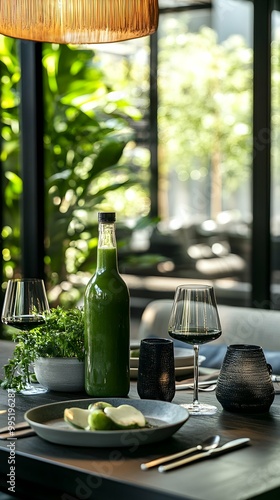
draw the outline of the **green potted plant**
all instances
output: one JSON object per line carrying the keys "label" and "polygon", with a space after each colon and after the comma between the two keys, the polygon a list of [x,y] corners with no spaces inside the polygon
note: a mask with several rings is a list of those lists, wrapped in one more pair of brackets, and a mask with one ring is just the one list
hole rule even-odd
{"label": "green potted plant", "polygon": [[51,309],[50,313],[46,318],[45,324],[30,331],[15,334],[13,338],[16,342],[13,356],[5,366],[4,371],[5,376],[1,383],[2,388],[11,388],[17,391],[21,391],[34,375],[31,371],[31,366],[34,365],[35,376],[38,382],[50,390],[65,391],[75,391],[84,390],[84,310],[78,307],[66,310],[61,307]]}

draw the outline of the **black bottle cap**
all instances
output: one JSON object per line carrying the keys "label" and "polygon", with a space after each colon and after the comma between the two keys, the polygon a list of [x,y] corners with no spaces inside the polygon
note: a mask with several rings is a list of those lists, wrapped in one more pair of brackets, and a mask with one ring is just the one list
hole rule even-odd
{"label": "black bottle cap", "polygon": [[116,219],[116,215],[115,212],[99,212],[98,215],[98,222],[101,223],[114,223]]}

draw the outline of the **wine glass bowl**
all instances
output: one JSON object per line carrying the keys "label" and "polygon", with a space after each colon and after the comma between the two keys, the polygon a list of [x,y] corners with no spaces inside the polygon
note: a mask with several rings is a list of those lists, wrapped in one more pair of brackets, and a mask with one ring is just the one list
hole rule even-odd
{"label": "wine glass bowl", "polygon": [[189,284],[191,285],[180,285],[176,289],[168,327],[168,333],[172,338],[192,345],[194,350],[194,393],[193,402],[188,405],[184,405],[192,415],[212,414],[216,412],[217,408],[212,405],[203,404],[198,402],[198,367],[199,345],[210,342],[220,337],[222,332],[221,327],[214,290],[213,286],[209,285]]}
{"label": "wine glass bowl", "polygon": [[[20,278],[18,279],[12,279],[8,281],[2,312],[1,319],[2,323],[8,325],[26,333],[39,326],[45,322],[45,315],[49,313],[50,310],[45,288],[44,281],[40,279],[24,278]],[[27,380],[26,387],[20,392],[26,395],[36,394],[46,392],[48,389],[41,387],[33,387]]]}
{"label": "wine glass bowl", "polygon": [[2,312],[1,321],[5,324],[23,331],[29,331],[45,322],[45,314],[49,312],[49,306],[43,280],[39,279],[13,279],[8,281]]}

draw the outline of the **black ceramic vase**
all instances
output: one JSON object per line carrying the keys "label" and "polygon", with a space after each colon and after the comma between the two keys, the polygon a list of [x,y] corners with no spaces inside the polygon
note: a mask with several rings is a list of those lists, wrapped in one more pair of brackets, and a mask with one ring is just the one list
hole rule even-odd
{"label": "black ceramic vase", "polygon": [[270,374],[271,367],[267,363],[261,346],[238,344],[228,346],[218,379],[216,391],[216,397],[226,411],[245,413],[263,413],[268,411],[275,397],[275,393]]}

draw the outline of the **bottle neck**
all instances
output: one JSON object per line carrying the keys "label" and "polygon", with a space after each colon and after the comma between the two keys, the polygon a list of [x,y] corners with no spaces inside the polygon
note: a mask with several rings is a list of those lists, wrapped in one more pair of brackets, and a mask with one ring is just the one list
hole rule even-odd
{"label": "bottle neck", "polygon": [[114,223],[99,223],[99,233],[97,255],[97,270],[114,269],[118,269],[117,262],[116,235],[115,237],[115,227]]}
{"label": "bottle neck", "polygon": [[116,248],[116,244],[115,227],[114,223],[101,223],[100,222],[99,227],[98,249],[103,248]]}

